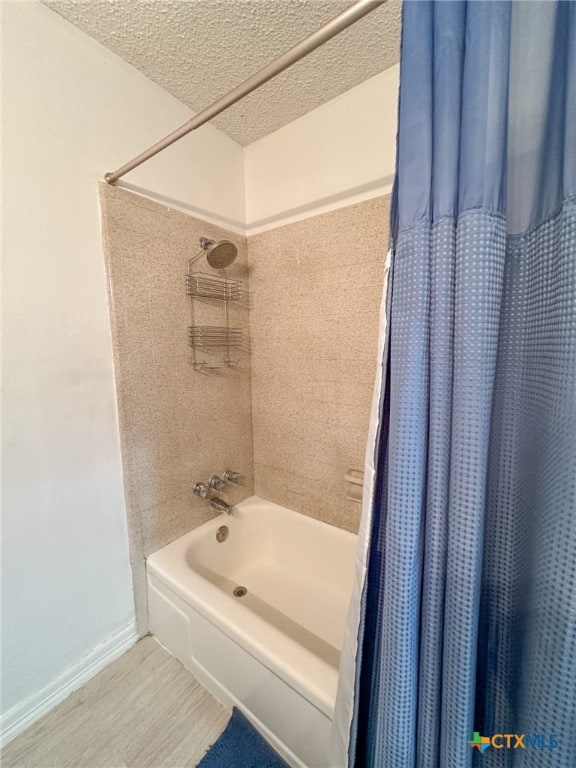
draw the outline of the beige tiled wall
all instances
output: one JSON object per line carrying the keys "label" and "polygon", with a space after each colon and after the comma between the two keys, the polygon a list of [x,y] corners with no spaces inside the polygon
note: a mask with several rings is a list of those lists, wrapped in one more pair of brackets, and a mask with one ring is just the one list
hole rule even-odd
{"label": "beige tiled wall", "polygon": [[[388,242],[388,197],[382,197],[304,220],[245,239],[119,188],[103,184],[100,189],[131,557],[139,630],[147,631],[144,557],[213,516],[206,503],[192,494],[193,483],[230,467],[244,472],[248,484],[224,495],[231,504],[253,493],[349,530],[357,530],[360,506],[346,499],[345,470],[362,468],[375,370],[379,307],[382,293],[384,259]],[[239,247],[239,257],[227,273],[247,279],[250,267],[250,325],[246,307],[231,307],[231,324],[243,326],[251,339],[250,360],[244,351],[239,370],[207,375],[192,370],[187,337],[191,308],[183,286],[188,260],[197,250],[201,235],[232,239]],[[196,303],[197,321],[218,324],[223,308],[214,302]]]}
{"label": "beige tiled wall", "polygon": [[361,506],[346,499],[345,469],[362,468],[376,366],[378,319],[383,283],[383,266],[388,243],[389,196],[374,199],[252,236],[248,241],[251,297],[251,359],[255,494],[349,530],[357,530]]}
{"label": "beige tiled wall", "polygon": [[[230,238],[239,246],[239,255],[228,274],[247,277],[246,239],[118,188],[102,184],[100,190],[105,251],[107,267],[117,393],[132,566],[139,629],[146,632],[146,603],[144,557],[213,516],[206,502],[191,494],[194,482],[231,468],[240,470],[248,479],[248,485],[223,495],[231,504],[253,493],[250,375],[248,355],[244,352],[240,371],[208,375],[194,371],[190,365],[191,353],[186,340],[190,309],[184,286],[188,259],[199,250],[198,237]],[[204,322],[220,323],[222,308],[217,302],[203,302],[199,307]],[[244,308],[233,308],[231,322],[248,330],[248,311]],[[197,266],[210,272],[204,259]]]}

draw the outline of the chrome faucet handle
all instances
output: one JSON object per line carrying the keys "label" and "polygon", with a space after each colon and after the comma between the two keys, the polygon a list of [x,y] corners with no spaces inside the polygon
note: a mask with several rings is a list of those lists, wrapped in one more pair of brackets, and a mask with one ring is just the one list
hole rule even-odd
{"label": "chrome faucet handle", "polygon": [[202,482],[198,482],[194,485],[193,492],[194,494],[202,498],[206,498],[210,495],[210,490],[209,486]]}
{"label": "chrome faucet handle", "polygon": [[238,472],[230,469],[225,471],[223,476],[225,481],[229,483],[237,484],[242,485],[245,483],[245,478]]}
{"label": "chrome faucet handle", "polygon": [[226,485],[226,480],[221,478],[217,475],[213,475],[209,481],[209,488],[217,491],[221,491],[225,489]]}

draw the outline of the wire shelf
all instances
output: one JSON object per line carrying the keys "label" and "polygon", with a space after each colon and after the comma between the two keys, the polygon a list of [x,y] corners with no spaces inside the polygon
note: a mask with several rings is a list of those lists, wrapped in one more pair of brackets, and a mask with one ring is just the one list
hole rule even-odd
{"label": "wire shelf", "polygon": [[235,328],[215,326],[191,326],[188,328],[189,342],[191,347],[195,349],[218,348],[222,347],[229,348],[238,348],[243,346],[243,331],[239,328]]}
{"label": "wire shelf", "polygon": [[188,295],[195,297],[199,297],[215,299],[225,301],[242,301],[244,294],[243,284],[242,281],[216,275],[199,272],[186,275],[186,291]]}

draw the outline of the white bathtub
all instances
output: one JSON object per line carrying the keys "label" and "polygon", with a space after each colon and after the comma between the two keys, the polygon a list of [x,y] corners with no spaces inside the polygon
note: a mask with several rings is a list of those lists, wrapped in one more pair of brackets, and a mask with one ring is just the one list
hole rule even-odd
{"label": "white bathtub", "polygon": [[[291,766],[329,767],[328,746],[337,685],[339,659],[349,599],[352,591],[356,536],[254,496],[235,506],[231,516],[219,516],[153,554],[147,561],[150,622],[150,632],[226,706],[238,706]],[[220,526],[228,526],[228,538],[220,544],[215,537]],[[248,589],[245,597],[234,597],[233,590],[240,585]]]}

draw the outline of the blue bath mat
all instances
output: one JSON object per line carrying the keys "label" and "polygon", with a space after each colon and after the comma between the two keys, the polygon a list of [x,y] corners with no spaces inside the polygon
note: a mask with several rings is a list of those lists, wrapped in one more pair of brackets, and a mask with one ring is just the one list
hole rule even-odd
{"label": "blue bath mat", "polygon": [[234,707],[231,719],[223,732],[198,765],[197,768],[289,768],[287,764],[260,735],[243,715]]}

